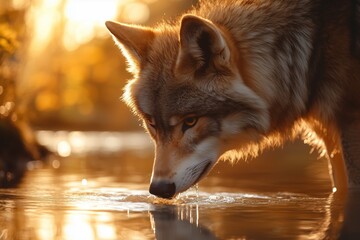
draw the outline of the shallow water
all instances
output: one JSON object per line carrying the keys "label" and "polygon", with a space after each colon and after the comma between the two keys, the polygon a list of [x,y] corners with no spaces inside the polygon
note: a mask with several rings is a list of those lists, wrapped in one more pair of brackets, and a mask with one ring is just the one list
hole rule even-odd
{"label": "shallow water", "polygon": [[[29,171],[19,187],[10,189],[0,189],[0,239],[360,239],[360,194],[355,192],[348,195],[330,192],[329,181],[327,177],[326,162],[321,160],[313,161],[307,166],[297,166],[302,171],[294,171],[289,166],[284,170],[273,170],[265,163],[242,165],[232,167],[228,164],[219,164],[199,186],[182,194],[172,201],[164,201],[149,194],[147,190],[151,167],[151,150],[145,140],[140,146],[128,144],[127,148],[118,151],[100,148],[95,151],[91,146],[91,136],[82,133],[82,144],[78,141],[71,141],[71,135],[63,132],[58,134],[48,133],[41,133],[44,139],[47,134],[47,145],[60,153],[67,143],[67,158],[53,157],[46,163],[33,162],[28,165]],[[94,141],[104,142],[102,138],[112,137],[112,144],[121,143],[122,136],[101,133]],[[82,145],[82,150],[73,151],[76,145]],[[271,158],[274,154],[264,156]]]}

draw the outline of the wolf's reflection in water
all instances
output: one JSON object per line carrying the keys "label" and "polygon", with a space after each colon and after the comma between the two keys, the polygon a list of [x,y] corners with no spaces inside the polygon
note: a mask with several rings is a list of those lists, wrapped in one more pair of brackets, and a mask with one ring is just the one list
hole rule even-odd
{"label": "wolf's reflection in water", "polygon": [[163,206],[159,205],[154,208],[151,212],[150,220],[152,224],[154,231],[156,239],[160,240],[173,239],[195,239],[200,240],[217,239],[213,232],[211,232],[206,226],[199,225],[198,220],[199,214],[198,210],[198,206],[192,207],[167,205]]}

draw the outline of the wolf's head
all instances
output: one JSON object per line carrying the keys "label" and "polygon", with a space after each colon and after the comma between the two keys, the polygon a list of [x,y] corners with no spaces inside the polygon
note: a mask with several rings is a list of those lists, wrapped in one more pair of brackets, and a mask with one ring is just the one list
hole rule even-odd
{"label": "wolf's head", "polygon": [[239,140],[248,139],[249,132],[262,133],[267,130],[269,123],[267,108],[264,101],[247,84],[244,61],[230,34],[226,29],[216,25],[210,21],[193,15],[185,15],[177,25],[163,25],[153,29],[143,27],[112,22],[106,22],[107,26],[129,63],[134,79],[128,82],[124,94],[124,100],[142,120],[144,127],[151,136],[155,143],[155,157],[150,188],[150,193],[165,198],[170,198],[192,186],[205,176],[223,153],[234,148],[234,142],[240,145]]}

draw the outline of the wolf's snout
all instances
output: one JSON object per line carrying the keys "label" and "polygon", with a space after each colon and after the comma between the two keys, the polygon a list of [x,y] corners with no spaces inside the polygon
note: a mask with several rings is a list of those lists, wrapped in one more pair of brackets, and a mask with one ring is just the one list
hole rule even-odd
{"label": "wolf's snout", "polygon": [[175,194],[176,188],[175,183],[171,182],[163,181],[156,181],[151,183],[149,191],[150,193],[159,197],[164,198],[171,199]]}

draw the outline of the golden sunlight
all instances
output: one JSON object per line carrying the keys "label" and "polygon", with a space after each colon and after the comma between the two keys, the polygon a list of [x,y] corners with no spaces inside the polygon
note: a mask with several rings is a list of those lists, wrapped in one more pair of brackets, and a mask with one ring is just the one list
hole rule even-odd
{"label": "golden sunlight", "polygon": [[84,214],[78,213],[74,213],[66,216],[66,223],[67,223],[64,227],[63,231],[64,231],[63,235],[67,237],[69,239],[96,239],[95,233],[93,230],[91,223],[91,216],[85,213]]}
{"label": "golden sunlight", "polygon": [[30,51],[36,54],[42,51],[47,44],[48,44],[51,37],[54,33],[54,26],[58,24],[61,18],[61,16],[58,11],[61,1],[59,0],[51,0],[47,1],[43,0],[38,2],[38,3],[31,6],[28,17],[28,22],[33,23],[33,31],[32,40],[30,46]]}
{"label": "golden sunlight", "polygon": [[95,37],[104,37],[109,35],[104,25],[105,20],[116,20],[120,12],[120,20],[126,22],[138,24],[146,23],[150,16],[150,10],[148,5],[157,0],[149,0],[144,2],[128,0],[90,0],[86,1],[72,0],[38,0],[31,8],[28,21],[34,23],[33,28],[34,34],[31,45],[31,49],[36,53],[41,52],[50,42],[52,37],[57,36],[61,37],[64,46],[66,50],[70,51],[74,50],[81,45],[89,41]]}
{"label": "golden sunlight", "polygon": [[109,19],[114,19],[116,16],[120,1],[116,0],[91,0],[87,1],[71,0],[67,0],[64,10],[64,14],[66,18],[66,23],[64,31],[63,41],[64,45],[67,50],[71,50],[76,49],[79,45],[91,40],[94,36],[105,35],[107,32],[104,26],[104,22]]}
{"label": "golden sunlight", "polygon": [[126,22],[140,24],[146,22],[150,16],[150,10],[147,4],[139,1],[123,0],[90,0],[85,2],[77,0],[67,0],[64,10],[64,13],[66,20],[63,39],[63,43],[65,48],[70,51],[75,49],[80,45],[89,41],[94,37],[108,36],[108,33],[103,23],[107,20],[115,20],[119,12],[121,12],[121,20]]}
{"label": "golden sunlight", "polygon": [[149,19],[150,15],[150,10],[148,6],[148,5],[145,4],[140,2],[130,2],[124,6],[122,18],[125,21],[131,23],[138,23],[138,24],[146,22]]}

